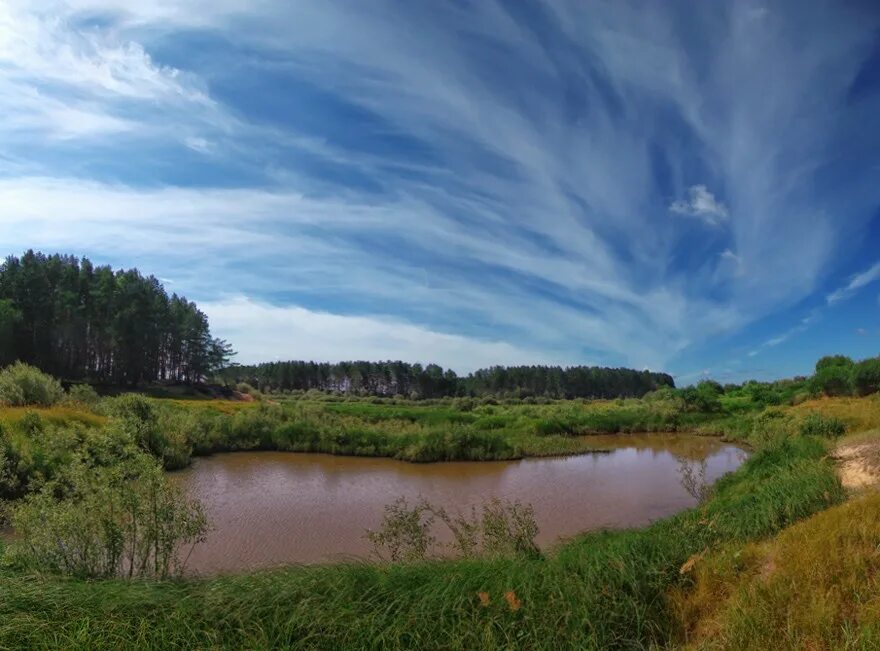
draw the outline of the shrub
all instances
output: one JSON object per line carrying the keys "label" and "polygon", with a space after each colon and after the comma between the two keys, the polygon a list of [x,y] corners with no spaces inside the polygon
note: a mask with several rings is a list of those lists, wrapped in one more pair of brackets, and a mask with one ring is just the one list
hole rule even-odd
{"label": "shrub", "polygon": [[97,404],[100,400],[100,396],[92,386],[88,384],[74,384],[69,387],[67,397],[69,401],[89,406]]}
{"label": "shrub", "polygon": [[460,397],[452,400],[452,407],[457,410],[463,412],[469,412],[474,410],[477,405],[477,401],[473,398],[467,397]]}
{"label": "shrub", "polygon": [[58,500],[52,484],[28,496],[11,507],[11,523],[21,538],[11,545],[12,562],[21,566],[83,577],[163,578],[182,574],[186,559],[181,550],[202,540],[207,530],[207,521],[200,503],[187,499],[180,487],[169,482],[160,466],[143,454],[126,463],[109,468],[90,468],[81,464],[72,472],[72,489],[68,497]]}
{"label": "shrub", "polygon": [[40,406],[51,406],[60,401],[64,394],[62,387],[56,379],[34,367],[20,362],[16,362],[0,371],[0,405],[13,406],[35,405]]}
{"label": "shrub", "polygon": [[504,501],[496,497],[482,504],[479,515],[473,507],[469,516],[460,515],[452,516],[444,509],[422,499],[412,506],[402,497],[385,507],[385,514],[379,530],[368,530],[366,536],[373,546],[374,553],[379,559],[395,562],[409,562],[426,560],[432,555],[438,540],[433,534],[434,523],[438,520],[448,528],[453,537],[445,554],[463,558],[486,557],[540,557],[540,551],[534,540],[538,532],[532,506],[515,501]]}
{"label": "shrub", "polygon": [[845,433],[846,427],[843,421],[835,417],[826,417],[814,413],[807,416],[802,422],[800,426],[800,434],[818,436],[828,438],[837,438]]}
{"label": "shrub", "polygon": [[855,365],[853,372],[853,383],[856,390],[860,395],[866,395],[880,391],[880,358],[876,357],[864,360]]}
{"label": "shrub", "polygon": [[366,531],[366,537],[372,545],[375,555],[380,559],[395,562],[412,562],[426,559],[437,540],[431,533],[434,517],[429,504],[423,500],[411,507],[404,497],[400,497],[394,502],[385,506],[385,513],[380,529]]}
{"label": "shrub", "polygon": [[701,382],[695,387],[687,387],[681,391],[681,395],[685,403],[691,410],[699,412],[716,412],[721,410],[721,404],[719,396],[721,387],[715,383],[707,382]]}
{"label": "shrub", "polygon": [[816,393],[823,393],[828,396],[840,396],[852,394],[852,366],[840,365],[833,365],[819,368],[811,380],[811,389]]}
{"label": "shrub", "polygon": [[261,400],[263,395],[260,391],[249,384],[244,382],[240,382],[242,383],[237,384],[235,388],[238,392],[252,397],[256,400]]}
{"label": "shrub", "polygon": [[851,369],[854,364],[852,359],[843,355],[835,355],[831,356],[824,356],[817,361],[815,367],[815,371],[817,374],[829,368],[838,368]]}
{"label": "shrub", "polygon": [[159,429],[158,416],[151,400],[140,394],[124,394],[108,402],[107,411],[109,415],[119,420],[131,435],[133,440],[146,451],[157,457],[161,457],[164,447],[164,441]]}

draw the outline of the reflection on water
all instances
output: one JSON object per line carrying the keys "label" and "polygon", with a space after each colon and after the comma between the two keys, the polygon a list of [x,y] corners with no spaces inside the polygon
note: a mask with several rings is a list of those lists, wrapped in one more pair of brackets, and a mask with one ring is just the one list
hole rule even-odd
{"label": "reflection on water", "polygon": [[677,456],[679,465],[678,470],[682,487],[698,502],[701,503],[708,497],[711,485],[707,478],[708,468],[707,460],[692,461],[682,456]]}
{"label": "reflection on water", "polygon": [[640,526],[695,504],[714,480],[739,466],[745,456],[740,449],[709,438],[681,435],[591,436],[590,441],[608,452],[577,456],[502,462],[466,462],[411,464],[392,460],[276,452],[230,453],[196,460],[193,466],[172,476],[204,503],[214,528],[206,542],[195,547],[188,568],[199,573],[228,572],[287,563],[308,563],[368,556],[370,547],[362,534],[381,523],[384,506],[402,495],[413,501],[421,496],[451,512],[465,511],[493,497],[531,503],[540,529],[537,541],[543,546],[592,528]]}

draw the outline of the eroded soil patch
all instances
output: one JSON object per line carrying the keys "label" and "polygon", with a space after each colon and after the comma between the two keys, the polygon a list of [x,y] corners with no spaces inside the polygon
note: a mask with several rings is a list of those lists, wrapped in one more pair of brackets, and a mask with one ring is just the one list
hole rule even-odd
{"label": "eroded soil patch", "polygon": [[880,487],[880,434],[878,437],[839,445],[835,451],[834,456],[838,463],[838,470],[843,486],[851,490]]}

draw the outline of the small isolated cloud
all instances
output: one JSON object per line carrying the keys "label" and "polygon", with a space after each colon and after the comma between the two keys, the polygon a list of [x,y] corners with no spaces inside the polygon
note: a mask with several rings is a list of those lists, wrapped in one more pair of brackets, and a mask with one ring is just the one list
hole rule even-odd
{"label": "small isolated cloud", "polygon": [[736,277],[742,277],[745,272],[745,268],[742,257],[733,252],[731,249],[725,249],[719,256],[721,268],[725,270],[733,276]]}
{"label": "small isolated cloud", "polygon": [[855,331],[857,335],[862,336],[866,336],[868,333],[866,329],[860,327],[855,329]]}
{"label": "small isolated cloud", "polygon": [[188,148],[201,153],[209,153],[214,148],[211,142],[204,138],[198,137],[187,137],[184,142],[184,143]]}
{"label": "small isolated cloud", "polygon": [[880,262],[878,262],[864,271],[852,277],[850,281],[844,286],[827,295],[826,300],[829,305],[833,304],[850,297],[860,289],[872,283],[880,278]]}
{"label": "small isolated cloud", "polygon": [[726,220],[729,215],[726,206],[715,198],[714,194],[709,191],[705,185],[693,185],[688,192],[688,198],[676,200],[669,206],[669,210],[674,213],[698,218],[711,225],[716,225]]}

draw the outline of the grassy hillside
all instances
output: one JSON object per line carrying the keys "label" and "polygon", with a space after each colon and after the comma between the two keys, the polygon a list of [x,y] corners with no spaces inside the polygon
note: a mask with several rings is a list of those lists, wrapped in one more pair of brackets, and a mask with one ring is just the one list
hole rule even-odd
{"label": "grassy hillside", "polygon": [[675,588],[671,597],[681,625],[679,640],[690,649],[880,649],[880,509],[880,494],[870,493],[820,513],[785,530],[779,535],[765,542],[727,546],[712,553],[695,565],[693,583]]}

